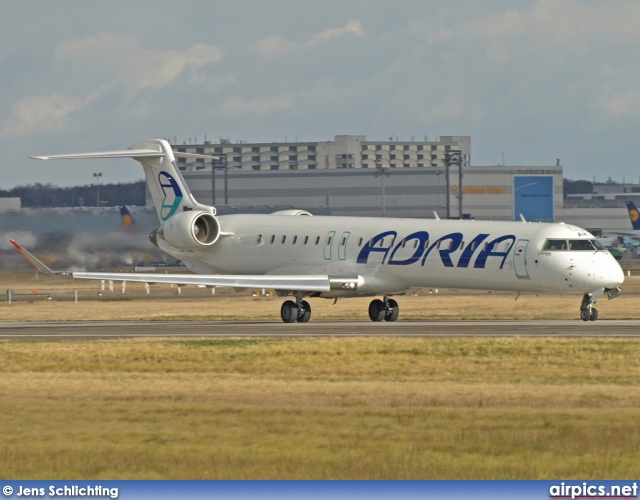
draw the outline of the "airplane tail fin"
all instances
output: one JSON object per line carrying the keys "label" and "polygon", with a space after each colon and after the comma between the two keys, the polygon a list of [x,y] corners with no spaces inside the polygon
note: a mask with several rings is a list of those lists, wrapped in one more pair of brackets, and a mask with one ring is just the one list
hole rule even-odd
{"label": "airplane tail fin", "polygon": [[630,219],[634,230],[640,230],[640,213],[632,201],[627,201],[626,203]]}
{"label": "airplane tail fin", "polygon": [[121,220],[122,220],[123,227],[127,228],[127,229],[131,227],[135,224],[133,217],[128,208],[125,204],[120,207]]}
{"label": "airplane tail fin", "polygon": [[148,185],[159,219],[164,223],[178,211],[201,210],[215,215],[215,208],[200,204],[196,201],[188,187],[177,165],[175,156],[215,160],[214,156],[174,152],[166,140],[154,139],[137,143],[126,150],[86,153],[40,156],[31,156],[30,158],[42,160],[57,159],[124,158],[129,157],[139,162],[143,167]]}

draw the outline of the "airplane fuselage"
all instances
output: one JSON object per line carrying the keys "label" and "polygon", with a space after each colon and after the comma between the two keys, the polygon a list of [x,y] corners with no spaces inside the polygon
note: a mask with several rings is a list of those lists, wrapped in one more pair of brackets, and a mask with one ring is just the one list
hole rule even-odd
{"label": "airplane fuselage", "polygon": [[585,294],[601,287],[614,288],[623,280],[621,268],[607,250],[571,250],[544,250],[547,240],[594,240],[592,235],[581,228],[564,224],[414,219],[272,215],[230,215],[219,217],[222,232],[228,233],[209,248],[178,250],[158,240],[161,249],[180,259],[193,271],[199,273],[284,275],[295,274],[359,275],[368,277],[354,292],[338,290],[320,294],[326,297],[400,293],[416,287],[475,289]]}

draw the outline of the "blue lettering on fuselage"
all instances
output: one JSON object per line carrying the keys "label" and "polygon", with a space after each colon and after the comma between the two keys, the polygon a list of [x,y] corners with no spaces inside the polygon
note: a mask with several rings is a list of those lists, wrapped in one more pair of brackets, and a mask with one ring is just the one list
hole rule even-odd
{"label": "blue lettering on fuselage", "polygon": [[[445,267],[451,267],[468,268],[474,255],[484,241],[488,238],[489,234],[483,233],[476,235],[465,247],[456,264],[451,255],[458,251],[462,245],[464,237],[462,233],[456,232],[444,235],[429,245],[429,233],[425,231],[419,231],[412,233],[398,243],[392,250],[393,244],[397,236],[397,231],[386,231],[371,238],[363,247],[357,257],[357,264],[367,264],[371,253],[383,253],[381,263],[384,264],[391,250],[390,256],[386,265],[411,265],[421,260],[421,266],[425,266],[427,259],[433,250],[437,249],[440,260]],[[516,240],[515,235],[502,235],[484,244],[484,248],[478,252],[473,267],[478,268],[485,268],[488,257],[502,257],[500,268],[501,270]],[[396,253],[402,248],[406,247],[408,242],[417,240],[417,246],[414,242],[415,250],[410,257],[403,259],[396,257]],[[391,244],[384,246],[384,239],[391,235]],[[499,247],[500,243],[505,243],[502,252]],[[382,246],[375,246],[382,241]]]}
{"label": "blue lettering on fuselage", "polygon": [[375,236],[368,241],[364,246],[360,252],[357,259],[357,264],[366,264],[368,260],[369,256],[371,252],[379,252],[384,254],[382,261],[383,265],[391,246],[385,247],[381,246],[375,247],[376,244],[388,236],[392,236],[392,242],[397,235],[397,231],[386,231]]}

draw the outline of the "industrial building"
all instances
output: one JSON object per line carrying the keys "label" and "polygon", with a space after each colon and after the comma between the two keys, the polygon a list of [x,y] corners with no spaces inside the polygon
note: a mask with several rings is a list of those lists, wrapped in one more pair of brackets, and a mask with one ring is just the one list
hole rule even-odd
{"label": "industrial building", "polygon": [[198,161],[178,163],[183,174],[198,201],[216,205],[245,206],[279,204],[339,215],[403,217],[434,217],[434,211],[441,217],[502,220],[520,220],[520,215],[532,222],[567,222],[587,228],[597,234],[613,231],[630,231],[630,226],[623,198],[628,193],[634,200],[639,194],[629,186],[629,192],[617,195],[615,201],[604,206],[571,202],[565,203],[563,196],[563,170],[559,161],[549,166],[472,166],[471,140],[470,136],[442,136],[432,141],[402,140],[392,137],[384,141],[372,141],[361,135],[344,135],[325,142],[297,142],[251,143],[221,139],[219,143],[173,145],[175,150],[216,155],[219,159],[213,162]]}

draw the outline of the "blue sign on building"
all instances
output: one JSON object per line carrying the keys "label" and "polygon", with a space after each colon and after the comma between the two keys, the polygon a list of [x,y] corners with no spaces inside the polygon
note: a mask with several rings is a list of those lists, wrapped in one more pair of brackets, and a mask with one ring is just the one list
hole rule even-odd
{"label": "blue sign on building", "polygon": [[527,221],[542,222],[554,222],[553,176],[514,176],[514,220],[520,220],[520,213],[524,216]]}

